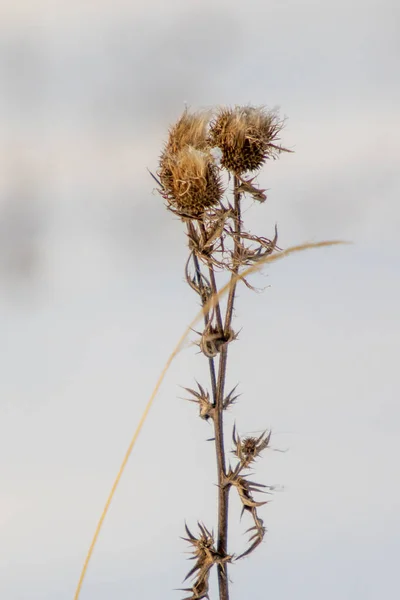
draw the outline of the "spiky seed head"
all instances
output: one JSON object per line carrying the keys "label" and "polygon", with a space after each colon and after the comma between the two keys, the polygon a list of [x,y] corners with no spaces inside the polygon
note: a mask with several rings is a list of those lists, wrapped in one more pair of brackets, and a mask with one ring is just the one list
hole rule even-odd
{"label": "spiky seed head", "polygon": [[218,170],[209,151],[198,148],[191,145],[186,145],[175,152],[166,149],[161,158],[160,163],[159,177],[164,189],[165,196],[171,207],[181,213],[191,216],[199,216],[208,208],[215,204],[221,199],[223,192],[222,184]]}
{"label": "spiky seed head", "polygon": [[249,438],[245,438],[242,442],[242,450],[244,454],[248,457],[254,457],[257,453],[258,448],[257,439],[253,437],[247,437]]}
{"label": "spiky seed head", "polygon": [[222,154],[221,165],[236,174],[240,174],[249,171],[255,171],[259,169],[268,157],[276,155],[284,149],[274,145],[282,128],[282,123],[275,113],[266,110],[262,107],[243,106],[232,108],[221,108],[212,122],[210,128],[209,140],[210,146],[221,148]]}
{"label": "spiky seed head", "polygon": [[176,123],[170,128],[168,138],[164,152],[169,153],[176,154],[185,147],[192,146],[198,149],[203,150],[208,147],[208,126],[211,114],[210,111],[200,111],[191,113],[186,109]]}

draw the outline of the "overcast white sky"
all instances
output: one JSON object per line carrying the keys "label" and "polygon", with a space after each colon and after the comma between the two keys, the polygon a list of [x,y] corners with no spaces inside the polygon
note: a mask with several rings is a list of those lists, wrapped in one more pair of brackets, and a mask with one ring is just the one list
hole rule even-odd
{"label": "overcast white sky", "polygon": [[[99,0],[95,2],[7,0],[0,7],[0,338],[0,597],[5,600],[71,600],[91,536],[138,419],[169,353],[197,308],[197,300],[182,280],[186,253],[183,226],[166,211],[145,168],[155,169],[168,126],[178,117],[186,103],[196,109],[221,104],[256,103],[279,108],[287,122],[282,141],[296,152],[266,166],[258,181],[270,190],[267,203],[250,207],[245,218],[250,230],[268,236],[278,222],[281,246],[330,238],[352,240],[354,245],[307,252],[274,264],[254,279],[265,291],[259,295],[240,288],[235,323],[241,338],[231,346],[229,380],[243,395],[227,420],[245,434],[271,426],[273,447],[287,452],[268,452],[257,466],[258,480],[283,487],[261,511],[269,531],[265,543],[249,558],[231,568],[232,599],[371,600],[394,597],[398,586],[398,557],[400,553],[400,419],[398,361],[400,346],[400,275],[399,6],[395,0],[311,1],[151,1]],[[215,475],[211,431],[181,399],[180,385],[207,384],[205,364],[192,348],[184,350],[169,371],[113,503],[82,590],[81,600],[176,599],[188,565],[182,540],[184,521],[215,526]],[[231,552],[242,550],[247,522],[238,523],[240,508],[233,500]]]}

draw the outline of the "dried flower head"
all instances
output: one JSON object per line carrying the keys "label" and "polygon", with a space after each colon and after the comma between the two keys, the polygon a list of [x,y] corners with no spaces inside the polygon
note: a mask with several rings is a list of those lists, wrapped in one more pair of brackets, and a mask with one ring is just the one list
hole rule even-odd
{"label": "dried flower head", "polygon": [[176,123],[170,128],[168,139],[163,153],[176,154],[181,150],[188,146],[192,146],[198,149],[203,150],[208,147],[208,126],[210,118],[210,112],[206,111],[189,113],[186,108],[182,115]]}
{"label": "dried flower head", "polygon": [[193,146],[186,146],[176,152],[165,152],[161,158],[159,174],[165,196],[171,207],[181,214],[191,216],[199,216],[208,208],[217,203],[222,197],[223,189],[218,169],[214,163],[212,157],[208,151],[199,149]]}
{"label": "dried flower head", "polygon": [[214,327],[209,323],[202,334],[199,344],[200,349],[207,358],[214,358],[220,352],[223,346],[237,339],[237,335],[231,328],[227,334],[218,330],[218,328]]}
{"label": "dried flower head", "polygon": [[197,382],[198,391],[190,388],[183,388],[193,397],[187,399],[191,402],[197,403],[199,406],[199,414],[202,419],[207,420],[210,418],[214,418],[215,408],[210,401],[210,397],[208,392]]}
{"label": "dried flower head", "polygon": [[224,570],[226,563],[230,563],[233,557],[230,555],[220,555],[215,547],[214,535],[202,523],[197,523],[201,534],[196,538],[185,524],[185,527],[188,538],[182,538],[192,546],[192,559],[196,561],[194,566],[185,577],[185,581],[194,575],[197,578],[191,588],[183,588],[183,591],[188,591],[192,594],[184,600],[200,600],[204,598],[208,598],[209,580],[209,573],[211,568],[215,565],[219,565]]}
{"label": "dried flower head", "polygon": [[258,437],[247,437],[241,440],[240,436],[236,430],[236,426],[234,426],[233,431],[234,454],[239,458],[242,467],[246,468],[259,456],[261,452],[269,446],[271,436],[271,432],[264,432]]}
{"label": "dried flower head", "polygon": [[263,107],[245,106],[247,107],[221,108],[211,125],[209,139],[211,146],[219,147],[222,152],[221,165],[227,169],[237,174],[258,170],[269,156],[274,156],[285,149],[275,144],[282,127],[282,123],[275,113],[266,111]]}
{"label": "dried flower head", "polygon": [[205,209],[217,203],[223,192],[218,170],[215,160],[208,147],[208,125],[210,116],[210,112],[201,112],[189,113],[187,108],[177,122],[170,129],[168,139],[160,159],[159,175],[164,195],[171,207],[183,216],[197,216],[202,214]]}

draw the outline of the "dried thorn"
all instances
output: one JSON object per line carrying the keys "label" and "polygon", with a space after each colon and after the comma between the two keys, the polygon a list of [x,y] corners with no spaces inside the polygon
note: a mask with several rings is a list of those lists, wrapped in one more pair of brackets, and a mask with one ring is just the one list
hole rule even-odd
{"label": "dried thorn", "polygon": [[151,176],[162,190],[164,189],[164,187],[159,179],[147,168],[147,169]]}
{"label": "dried thorn", "polygon": [[[199,570],[200,567],[196,564],[188,573],[184,579],[183,582],[187,581],[195,572]],[[194,559],[197,557],[191,557]],[[185,591],[190,591],[190,589],[189,589]]]}
{"label": "dried thorn", "polygon": [[276,145],[272,143],[269,143],[269,146],[274,149],[279,153],[281,152],[294,153],[294,151],[292,150],[290,150],[279,145]]}
{"label": "dried thorn", "polygon": [[235,391],[238,386],[238,384],[228,393],[223,402],[223,409],[226,410],[230,407],[229,406],[233,405],[240,396],[242,394],[233,395]]}
{"label": "dried thorn", "polygon": [[244,557],[249,555],[252,552],[259,546],[263,539],[264,538],[259,538],[244,552],[238,556],[237,556],[236,560],[238,560],[244,558]]}
{"label": "dried thorn", "polygon": [[194,540],[196,540],[195,536],[193,536],[193,535],[189,529],[186,523],[185,524],[185,529],[191,541]]}

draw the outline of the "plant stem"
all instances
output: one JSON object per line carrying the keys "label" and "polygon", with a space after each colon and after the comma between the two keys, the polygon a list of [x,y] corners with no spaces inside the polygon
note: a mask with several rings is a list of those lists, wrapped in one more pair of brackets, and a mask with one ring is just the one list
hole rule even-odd
{"label": "plant stem", "polygon": [[[221,351],[220,356],[217,390],[214,422],[215,432],[215,442],[218,473],[218,534],[217,551],[222,556],[227,556],[229,487],[225,482],[226,470],[224,441],[223,420],[223,403],[227,356],[227,345],[224,345]],[[226,563],[223,568],[218,564],[218,579],[220,600],[229,600],[229,594],[227,568]]]}
{"label": "plant stem", "polygon": [[[215,441],[218,471],[218,534],[217,551],[222,556],[227,556],[228,530],[228,515],[230,486],[226,484],[226,468],[223,423],[223,405],[227,366],[228,346],[227,343],[221,348],[218,376],[214,425],[215,429]],[[232,282],[239,271],[239,262],[238,257],[239,251],[241,223],[239,181],[235,175],[234,182],[234,200],[235,216],[234,227],[235,231],[233,256],[234,260],[234,268],[231,277]],[[230,333],[236,288],[236,282],[230,287],[226,311],[224,332],[227,339]],[[227,569],[227,565],[218,566],[218,579],[220,600],[229,600],[229,593]]]}
{"label": "plant stem", "polygon": [[[224,408],[224,394],[227,368],[228,342],[222,345],[220,353],[218,373],[218,379],[216,376],[214,359],[209,357],[209,365],[214,407],[214,425],[218,483],[218,528],[217,551],[221,558],[225,558],[228,554],[227,550],[228,538],[228,515],[230,486],[226,484],[226,467],[223,420]],[[236,282],[235,278],[239,270],[240,260],[240,242],[241,222],[239,180],[235,175],[234,180],[234,246],[232,255],[233,265],[231,277],[232,285],[229,291],[224,326],[219,302],[214,306],[217,329],[228,341],[230,336],[236,288]],[[227,565],[224,563],[217,566],[218,574],[219,600],[229,600],[229,591]],[[196,279],[203,307],[207,301],[200,263],[195,251],[193,257]],[[218,291],[213,264],[208,260],[209,281],[211,294],[216,295]],[[188,224],[189,233],[195,238],[196,234],[193,223]],[[199,223],[200,234],[206,238],[206,232],[203,224]],[[206,313],[204,319],[206,329],[210,321],[210,314]]]}
{"label": "plant stem", "polygon": [[235,174],[234,179],[234,207],[235,215],[234,228],[235,232],[234,243],[234,255],[235,265],[231,277],[233,283],[229,291],[225,321],[225,332],[228,336],[233,314],[233,310],[236,288],[237,283],[235,279],[239,271],[240,262],[239,257],[240,236],[241,230],[241,220],[240,193],[238,190],[240,183],[238,178]]}
{"label": "plant stem", "polygon": [[[216,282],[213,264],[209,261],[208,265],[211,288],[212,295],[216,295],[218,291],[217,287]],[[218,330],[222,333],[223,329],[222,323],[221,310],[219,302],[217,302],[214,309],[215,309],[216,318]],[[202,234],[206,237],[206,233],[205,229],[204,224],[200,223],[200,230]],[[215,403],[215,398],[214,401]]]}
{"label": "plant stem", "polygon": [[[198,285],[201,292],[202,307],[207,302],[204,292],[204,287],[201,275],[201,271],[199,262],[197,257],[195,253],[193,253],[193,259],[195,267],[195,271]],[[216,376],[214,358],[208,358],[209,365],[210,375],[212,389],[213,401],[215,405],[217,392],[216,383]],[[212,271],[212,278],[211,282],[212,286],[212,293],[214,293],[215,280],[214,273],[210,265],[210,275]],[[209,320],[209,316],[207,312],[204,316],[205,327],[207,327]],[[218,307],[219,310],[219,304]]]}

